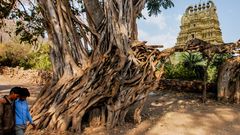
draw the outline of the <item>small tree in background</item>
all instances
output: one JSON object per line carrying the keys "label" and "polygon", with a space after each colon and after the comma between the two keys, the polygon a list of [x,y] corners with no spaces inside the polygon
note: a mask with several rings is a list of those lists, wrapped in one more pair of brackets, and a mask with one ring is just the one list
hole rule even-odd
{"label": "small tree in background", "polygon": [[[166,64],[165,69],[166,73],[165,74],[166,78],[171,79],[191,80],[203,80],[204,69],[203,68],[205,63],[203,57],[202,59],[202,55],[199,53],[195,53],[184,52],[180,53],[176,54],[178,55],[173,55],[171,59],[175,59],[174,60],[173,62],[176,64],[171,64],[171,61],[170,61]],[[175,62],[178,61],[177,63]]]}

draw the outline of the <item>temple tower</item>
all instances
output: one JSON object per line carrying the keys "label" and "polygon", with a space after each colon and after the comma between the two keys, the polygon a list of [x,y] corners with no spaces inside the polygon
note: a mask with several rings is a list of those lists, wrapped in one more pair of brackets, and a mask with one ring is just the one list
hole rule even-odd
{"label": "temple tower", "polygon": [[185,43],[189,40],[193,38],[196,38],[201,39],[212,44],[219,44],[223,43],[222,37],[222,33],[220,28],[219,25],[218,17],[216,11],[216,6],[211,0],[206,3],[198,4],[200,5],[190,6],[188,7],[185,12],[181,19],[181,23],[179,36],[177,37],[177,41],[176,45],[185,45]]}

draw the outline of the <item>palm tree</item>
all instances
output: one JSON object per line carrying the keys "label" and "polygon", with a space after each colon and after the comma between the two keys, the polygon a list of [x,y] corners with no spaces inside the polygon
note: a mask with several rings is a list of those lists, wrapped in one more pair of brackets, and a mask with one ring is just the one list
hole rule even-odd
{"label": "palm tree", "polygon": [[185,68],[186,68],[190,71],[193,71],[195,73],[196,79],[203,80],[204,78],[204,60],[201,54],[197,53],[193,53],[187,52],[182,54],[183,62],[182,62]]}

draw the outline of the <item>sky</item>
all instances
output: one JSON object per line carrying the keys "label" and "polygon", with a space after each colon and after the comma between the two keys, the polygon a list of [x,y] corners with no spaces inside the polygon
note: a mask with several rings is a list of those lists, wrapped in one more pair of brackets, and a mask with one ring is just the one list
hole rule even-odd
{"label": "sky", "polygon": [[[139,40],[143,41],[147,41],[147,44],[151,44],[164,45],[164,48],[169,48],[174,46],[176,42],[176,39],[180,30],[180,24],[181,18],[187,7],[191,5],[199,4],[201,2],[205,2],[205,3],[209,0],[173,0],[174,6],[173,8],[167,9],[162,9],[162,12],[157,17],[153,16],[152,17],[148,17],[146,9],[145,8],[142,12],[146,19],[140,19],[137,21],[138,25]],[[212,0],[215,4],[217,8],[217,13],[220,24],[220,26],[222,33],[223,40],[225,43],[232,42],[236,42],[239,38],[240,40],[240,0]]]}

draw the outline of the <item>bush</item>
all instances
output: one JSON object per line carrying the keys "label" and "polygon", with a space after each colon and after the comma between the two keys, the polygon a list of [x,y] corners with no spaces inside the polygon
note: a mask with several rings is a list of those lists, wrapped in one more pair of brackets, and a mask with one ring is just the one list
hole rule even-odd
{"label": "bush", "polygon": [[[49,45],[47,44],[43,44],[38,51],[29,53],[28,58],[26,62],[26,65],[30,65],[31,68],[38,69],[50,70],[51,68],[51,64],[49,56]],[[23,64],[25,64],[24,62]]]}
{"label": "bush", "polygon": [[38,50],[36,51],[33,50],[31,45],[27,44],[28,45],[24,44],[1,44],[0,47],[0,66],[16,67],[17,66],[22,67],[25,69],[37,69],[50,70],[51,68],[51,64],[49,56],[49,45],[47,44],[42,44]]}
{"label": "bush", "polygon": [[18,44],[11,43],[7,44],[0,44],[0,66],[5,66],[14,67],[19,66],[19,64],[20,60],[24,59],[24,58],[29,51],[31,47],[29,46],[31,45],[22,44]]}
{"label": "bush", "polygon": [[216,82],[218,77],[218,70],[222,64],[225,60],[231,58],[232,56],[233,55],[226,53],[222,53],[224,54],[216,54],[211,62],[211,63],[208,69],[208,76],[209,74],[208,79],[208,81],[211,82]]}
{"label": "bush", "polygon": [[[172,56],[171,57],[170,62],[166,63],[165,68],[165,78],[169,79],[173,79],[192,80],[203,80],[204,70],[204,66],[206,66],[206,62],[200,53],[190,53],[185,52],[181,53],[176,53]],[[207,70],[208,74],[208,82],[213,82],[213,83],[217,81],[218,70],[220,65],[227,59],[232,56],[228,54],[216,54],[214,58],[212,60]]]}
{"label": "bush", "polygon": [[194,53],[183,52],[179,53],[176,53],[170,57],[170,62],[166,64],[165,69],[165,77],[169,79],[173,79],[192,80],[203,80],[204,70],[204,60],[201,54],[199,53]]}
{"label": "bush", "polygon": [[196,77],[196,73],[194,71],[188,70],[188,69],[184,67],[184,65],[180,63],[175,65],[174,65],[170,63],[166,63],[165,66],[164,70],[164,74],[165,78],[170,79],[174,79],[189,80],[197,79]]}

